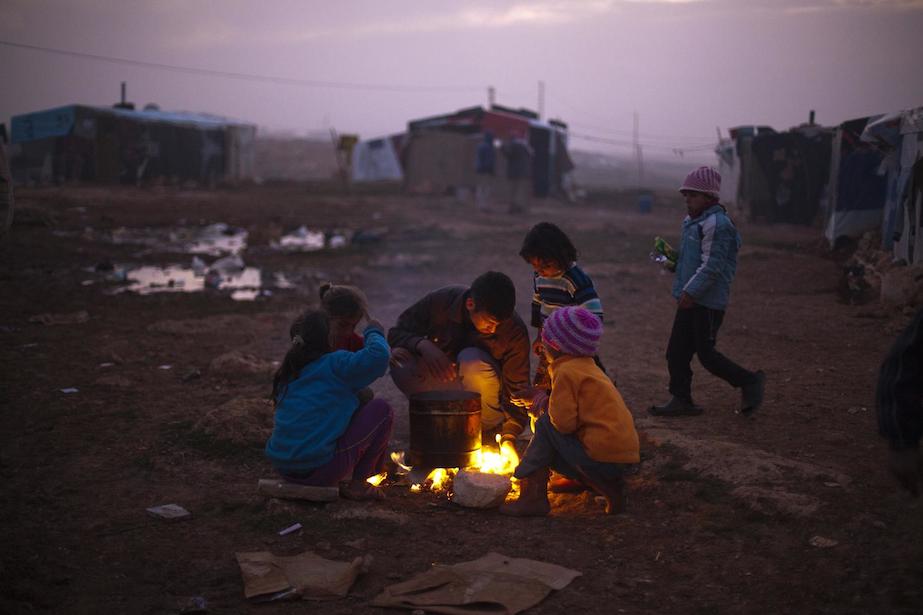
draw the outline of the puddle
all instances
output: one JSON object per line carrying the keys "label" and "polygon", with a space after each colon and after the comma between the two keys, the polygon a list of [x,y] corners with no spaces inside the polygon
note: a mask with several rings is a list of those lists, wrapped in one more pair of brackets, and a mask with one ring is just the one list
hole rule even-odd
{"label": "puddle", "polygon": [[213,269],[204,275],[190,267],[176,265],[164,267],[144,266],[125,271],[125,279],[129,284],[116,289],[113,294],[132,292],[143,295],[178,292],[190,293],[203,291],[207,288],[215,289],[219,291],[231,291],[230,295],[233,300],[244,301],[254,300],[262,294],[267,294],[267,290],[263,288],[261,270],[253,267],[246,267],[238,271],[217,273]]}

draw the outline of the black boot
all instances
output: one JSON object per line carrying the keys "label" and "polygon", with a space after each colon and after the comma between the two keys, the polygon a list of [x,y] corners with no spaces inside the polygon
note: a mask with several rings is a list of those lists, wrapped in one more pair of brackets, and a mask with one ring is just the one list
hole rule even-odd
{"label": "black boot", "polygon": [[514,502],[504,504],[499,508],[500,513],[511,516],[546,516],[550,511],[550,505],[547,495],[549,472],[547,468],[543,468],[520,480],[520,491],[519,498]]}
{"label": "black boot", "polygon": [[695,404],[690,400],[688,401],[674,396],[665,404],[651,406],[648,410],[650,415],[667,417],[674,416],[693,416],[702,414],[703,410],[702,407]]}
{"label": "black boot", "polygon": [[753,412],[759,408],[763,401],[766,375],[761,369],[755,373],[755,379],[749,384],[745,385],[741,388],[742,402],[740,413],[746,416],[750,416]]}

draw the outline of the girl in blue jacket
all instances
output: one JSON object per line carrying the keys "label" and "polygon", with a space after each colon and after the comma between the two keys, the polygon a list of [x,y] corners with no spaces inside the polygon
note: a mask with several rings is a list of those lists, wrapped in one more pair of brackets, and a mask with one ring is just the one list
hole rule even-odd
{"label": "girl in blue jacket", "polygon": [[307,310],[290,327],[291,346],[274,377],[272,395],[275,405],[274,429],[264,451],[275,468],[286,480],[310,486],[340,486],[341,496],[352,499],[381,499],[385,494],[365,480],[383,471],[387,446],[393,426],[393,410],[384,400],[376,399],[361,406],[356,393],[385,374],[391,354],[380,323],[370,319],[363,332],[364,348],[356,352],[332,351],[329,318],[323,310]]}

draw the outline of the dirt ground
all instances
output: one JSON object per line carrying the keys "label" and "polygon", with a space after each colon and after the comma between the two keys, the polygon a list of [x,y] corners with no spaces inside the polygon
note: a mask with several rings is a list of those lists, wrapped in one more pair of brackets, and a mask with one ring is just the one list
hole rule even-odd
{"label": "dirt ground", "polygon": [[[718,348],[745,365],[768,374],[766,404],[751,421],[734,414],[739,394],[696,365],[695,396],[707,409],[701,417],[668,420],[649,417],[644,408],[666,396],[665,348],[672,319],[671,280],[647,259],[652,236],[660,234],[675,242],[683,212],[678,197],[660,195],[650,216],[635,212],[631,195],[612,195],[589,204],[536,203],[526,217],[479,212],[450,200],[382,194],[348,196],[285,185],[213,191],[70,188],[21,190],[17,199],[23,210],[0,260],[0,481],[0,613],[172,613],[183,596],[204,596],[210,613],[384,612],[367,605],[384,587],[422,572],[434,563],[454,564],[494,551],[574,568],[583,574],[530,611],[536,613],[923,613],[923,507],[897,490],[884,469],[885,442],[876,434],[873,393],[880,358],[909,316],[873,305],[851,306],[837,299],[838,267],[819,248],[818,229],[740,224],[745,246]],[[609,518],[589,495],[556,495],[548,518],[520,520],[457,507],[441,495],[390,485],[384,504],[310,504],[267,499],[255,493],[258,478],[272,475],[261,449],[272,423],[268,395],[273,360],[283,357],[292,315],[314,300],[320,280],[349,281],[367,290],[374,314],[389,326],[406,306],[431,289],[450,283],[467,283],[488,268],[507,272],[517,284],[520,315],[528,317],[531,271],[516,254],[524,232],[538,220],[554,220],[572,236],[600,292],[607,315],[601,358],[614,372],[642,436],[643,471],[632,481],[628,514]],[[223,292],[114,294],[104,266],[189,264],[191,256],[105,240],[112,229],[206,225],[217,221],[249,230],[246,265],[262,269],[264,280],[282,272],[293,285],[249,301],[234,301]],[[322,603],[297,602],[251,605],[245,601],[235,552],[264,550],[290,555],[307,549],[338,561],[369,553],[375,559],[346,598]],[[365,242],[313,253],[282,253],[269,248],[270,241],[303,224],[312,228],[373,230]],[[399,414],[392,448],[408,446],[407,404],[386,377],[373,386]],[[147,516],[146,507],[175,502],[192,511],[192,519],[170,524]],[[86,322],[49,325],[31,321],[40,314],[70,314],[86,310]],[[277,532],[298,521],[305,529],[281,538]]]}

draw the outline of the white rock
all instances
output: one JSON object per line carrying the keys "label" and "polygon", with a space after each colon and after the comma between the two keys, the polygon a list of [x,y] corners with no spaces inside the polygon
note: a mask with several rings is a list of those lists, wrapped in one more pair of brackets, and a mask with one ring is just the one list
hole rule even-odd
{"label": "white rock", "polygon": [[466,470],[462,470],[454,477],[452,501],[462,506],[474,508],[490,508],[500,506],[504,501],[506,496],[512,487],[511,480],[505,476]]}

